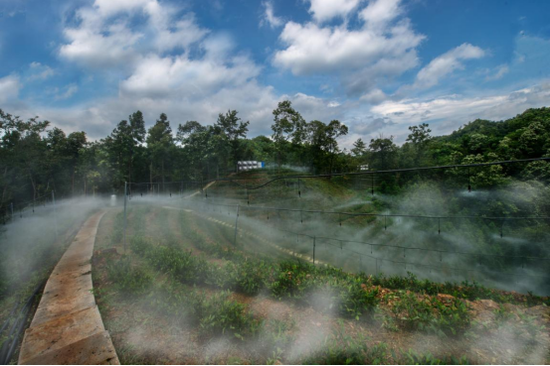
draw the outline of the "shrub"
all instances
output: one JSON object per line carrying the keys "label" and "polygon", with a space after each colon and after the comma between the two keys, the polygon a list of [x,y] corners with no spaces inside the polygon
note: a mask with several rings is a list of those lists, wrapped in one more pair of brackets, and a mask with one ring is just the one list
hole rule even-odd
{"label": "shrub", "polygon": [[387,353],[387,345],[381,344],[369,347],[365,339],[354,339],[348,336],[344,336],[328,341],[322,350],[316,352],[303,360],[302,364],[350,365],[373,364],[379,364],[383,363]]}
{"label": "shrub", "polygon": [[153,281],[153,276],[149,272],[142,268],[134,266],[131,264],[129,259],[124,257],[117,261],[112,260],[107,263],[107,271],[110,282],[111,280],[121,292],[135,295],[139,295],[147,292],[150,288]]}
{"label": "shrub", "polygon": [[197,297],[198,301],[194,301],[195,313],[199,316],[201,333],[205,335],[211,335],[222,332],[222,334],[229,333],[239,339],[244,339],[244,337],[254,334],[257,330],[259,326],[259,322],[252,317],[246,310],[245,305],[233,300],[229,299],[230,292],[224,292],[207,297],[203,295]]}
{"label": "shrub", "polygon": [[367,311],[369,311],[377,305],[379,301],[377,297],[378,293],[378,288],[368,289],[365,284],[364,285],[360,279],[352,279],[351,281],[342,283],[339,284],[339,307],[341,315],[352,317],[357,319]]}
{"label": "shrub", "polygon": [[315,268],[313,265],[300,261],[285,261],[280,263],[274,279],[270,285],[271,292],[277,297],[282,297],[284,296],[296,298],[302,298],[305,292],[312,289],[313,285],[313,278],[312,274],[315,273]]}
{"label": "shrub", "polygon": [[267,281],[267,277],[271,269],[269,265],[262,261],[253,261],[248,259],[239,263],[236,268],[237,268],[235,290],[250,295],[255,295],[263,288],[264,288]]}
{"label": "shrub", "polygon": [[403,328],[414,329],[439,333],[456,335],[458,332],[463,330],[470,323],[471,317],[468,306],[462,300],[454,298],[448,298],[443,301],[436,297],[417,297],[417,294],[400,291],[398,294],[399,298],[392,305],[391,310],[396,320]]}
{"label": "shrub", "polygon": [[134,237],[131,241],[132,248],[136,254],[141,255],[149,261],[151,265],[162,272],[172,275],[180,281],[184,283],[205,283],[210,269],[207,262],[202,258],[198,258],[192,255],[190,251],[184,251],[172,246],[153,245],[150,240]]}
{"label": "shrub", "polygon": [[417,365],[465,365],[470,364],[467,358],[464,356],[457,358],[453,356],[446,356],[441,359],[434,357],[431,353],[419,354],[411,349],[407,352],[402,352],[402,358],[404,359],[402,363],[406,364]]}

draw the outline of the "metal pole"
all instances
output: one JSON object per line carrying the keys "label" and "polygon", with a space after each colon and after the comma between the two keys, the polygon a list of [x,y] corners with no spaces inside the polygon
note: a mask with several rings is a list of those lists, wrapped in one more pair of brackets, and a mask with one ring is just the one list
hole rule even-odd
{"label": "metal pole", "polygon": [[54,210],[55,224],[55,232],[56,238],[58,235],[58,225],[57,216],[55,200],[55,195],[53,189],[52,191],[52,201]]}
{"label": "metal pole", "polygon": [[237,205],[237,211],[235,225],[234,240],[234,244],[235,248],[237,246],[237,242],[238,226],[239,213],[240,209],[240,205]]}
{"label": "metal pole", "polygon": [[[13,219],[13,214],[14,208],[13,208],[14,206],[12,201],[10,205],[11,209],[11,214],[10,219]],[[53,195],[53,190],[52,193]]]}
{"label": "metal pole", "polygon": [[123,238],[123,244],[124,252],[126,255],[126,239],[127,219],[127,183],[125,180],[124,193],[124,219]]}
{"label": "metal pole", "polygon": [[313,264],[315,264],[315,256],[316,242],[316,238],[314,235],[313,240]]}

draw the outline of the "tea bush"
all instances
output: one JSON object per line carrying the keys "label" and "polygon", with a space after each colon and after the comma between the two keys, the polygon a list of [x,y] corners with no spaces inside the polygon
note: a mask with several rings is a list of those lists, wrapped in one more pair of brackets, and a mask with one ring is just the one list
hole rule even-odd
{"label": "tea bush", "polygon": [[435,357],[430,353],[420,354],[410,349],[408,352],[401,352],[402,364],[418,365],[466,365],[471,364],[465,356],[458,358],[452,356],[447,356],[440,359]]}
{"label": "tea bush", "polygon": [[199,296],[195,293],[196,300],[194,302],[195,313],[197,313],[200,320],[199,325],[202,334],[210,336],[221,333],[222,334],[229,333],[239,339],[244,339],[245,336],[253,335],[257,330],[260,324],[258,321],[253,318],[251,314],[246,311],[245,305],[233,300],[229,300],[230,292],[223,292],[207,297],[203,294]]}
{"label": "tea bush", "polygon": [[393,296],[398,296],[391,306],[391,310],[395,319],[403,328],[416,330],[431,331],[440,334],[454,335],[463,330],[469,325],[471,318],[468,305],[462,300],[455,298],[447,298],[443,301],[436,297],[418,297],[417,294],[400,291]]}
{"label": "tea bush", "polygon": [[124,257],[118,260],[110,260],[107,264],[107,272],[109,280],[112,281],[120,292],[135,295],[145,294],[150,288],[153,282],[153,276],[145,269],[132,265],[129,259]]}
{"label": "tea bush", "polygon": [[301,363],[305,364],[340,365],[382,364],[387,356],[387,348],[386,344],[381,344],[369,347],[365,339],[354,339],[348,336],[341,335],[326,342],[325,347],[302,360]]}

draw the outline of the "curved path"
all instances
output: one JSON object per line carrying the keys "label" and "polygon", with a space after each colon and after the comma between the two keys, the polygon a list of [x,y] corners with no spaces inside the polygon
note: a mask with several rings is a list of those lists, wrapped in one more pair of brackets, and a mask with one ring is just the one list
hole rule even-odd
{"label": "curved path", "polygon": [[19,356],[19,364],[120,364],[108,332],[105,330],[102,319],[95,301],[91,273],[91,262],[98,225],[105,211],[101,211],[93,215],[85,222],[69,247],[54,269],[46,285],[39,305],[30,326],[25,333]]}

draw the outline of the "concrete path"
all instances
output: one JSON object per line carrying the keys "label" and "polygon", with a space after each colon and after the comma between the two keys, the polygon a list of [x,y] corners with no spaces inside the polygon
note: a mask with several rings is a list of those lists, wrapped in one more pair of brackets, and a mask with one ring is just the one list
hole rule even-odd
{"label": "concrete path", "polygon": [[108,332],[105,329],[92,291],[91,262],[98,225],[105,211],[93,215],[85,222],[69,247],[53,271],[46,285],[40,302],[30,327],[26,330],[19,356],[19,364],[120,364]]}

